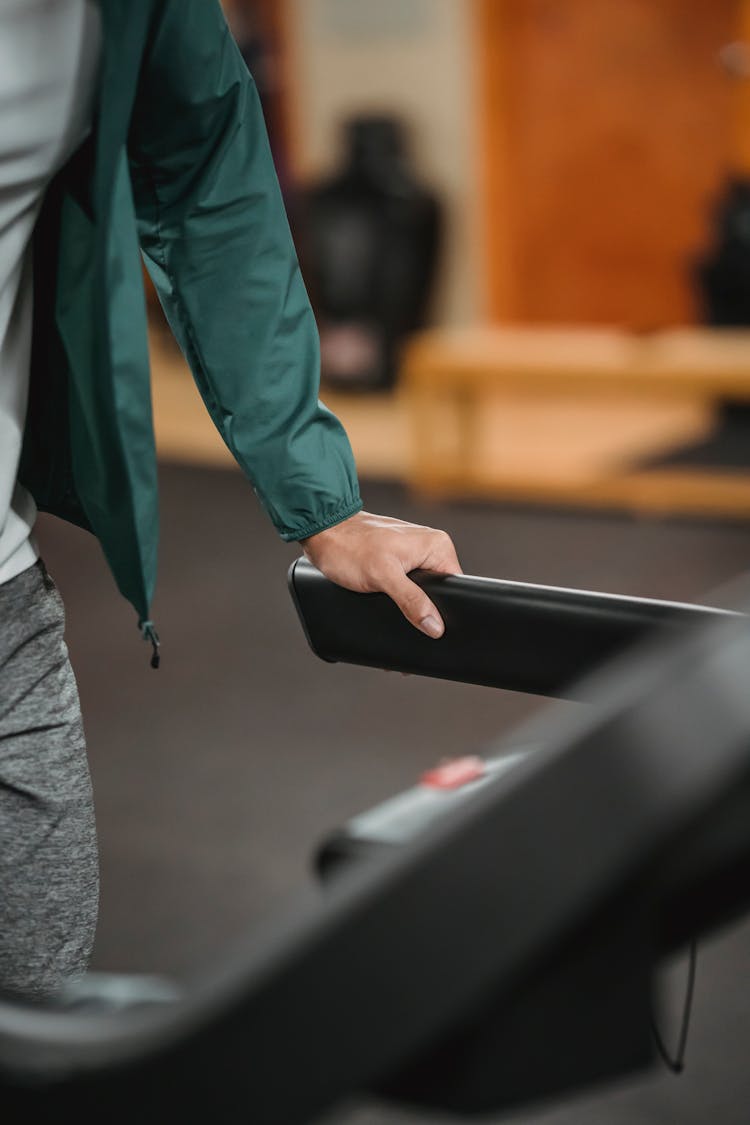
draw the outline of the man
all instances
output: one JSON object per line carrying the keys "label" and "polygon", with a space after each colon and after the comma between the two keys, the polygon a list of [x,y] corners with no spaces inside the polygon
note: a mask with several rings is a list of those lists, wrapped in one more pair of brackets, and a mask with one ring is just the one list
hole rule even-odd
{"label": "man", "polygon": [[300,542],[307,556],[332,579],[355,590],[387,591],[415,626],[436,639],[444,629],[435,605],[406,576],[417,566],[451,574],[460,571],[453,546],[446,534],[363,512],[352,455],[341,425],[318,401],[318,340],[291,242],[254,87],[213,0],[0,0],[0,789],[0,991],[43,997],[85,968],[94,937],[98,877],[91,793],[76,688],[64,645],[62,604],[38,557],[32,530],[38,508],[88,528],[98,537],[121,592],[132,602],[158,664],[158,638],[150,616],[157,543],[156,467],[150,412],[148,360],[139,245],[173,329],[189,361],[207,408],[283,539]]}

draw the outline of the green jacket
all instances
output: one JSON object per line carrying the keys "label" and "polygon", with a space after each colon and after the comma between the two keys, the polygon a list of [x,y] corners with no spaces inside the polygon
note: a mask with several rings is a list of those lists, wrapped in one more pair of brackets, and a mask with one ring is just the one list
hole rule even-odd
{"label": "green jacket", "polygon": [[20,477],[40,507],[95,532],[122,593],[130,600],[149,634],[150,605],[155,584],[158,534],[156,461],[151,412],[145,305],[139,248],[212,419],[284,540],[298,540],[343,520],[361,508],[352,451],[339,421],[318,402],[319,352],[317,332],[291,240],[255,87],[230,35],[217,0],[100,0],[103,23],[102,75],[92,134],[49,187],[35,235],[35,323],[29,410]]}

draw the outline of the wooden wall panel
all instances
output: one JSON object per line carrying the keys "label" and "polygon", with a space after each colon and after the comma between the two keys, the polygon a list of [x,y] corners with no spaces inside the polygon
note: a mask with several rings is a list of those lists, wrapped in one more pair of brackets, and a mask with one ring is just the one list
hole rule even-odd
{"label": "wooden wall panel", "polygon": [[730,168],[737,133],[734,115],[735,90],[719,61],[719,51],[740,32],[742,0],[509,0],[480,0],[485,128],[486,204],[492,314],[526,321],[607,322],[645,329],[694,319],[696,310],[690,282],[690,261],[706,242],[709,204]]}
{"label": "wooden wall panel", "polygon": [[739,34],[736,42],[730,52],[730,57],[724,61],[734,82],[734,91],[735,113],[734,117],[735,133],[734,141],[735,163],[739,172],[746,177],[750,177],[750,0],[739,0]]}

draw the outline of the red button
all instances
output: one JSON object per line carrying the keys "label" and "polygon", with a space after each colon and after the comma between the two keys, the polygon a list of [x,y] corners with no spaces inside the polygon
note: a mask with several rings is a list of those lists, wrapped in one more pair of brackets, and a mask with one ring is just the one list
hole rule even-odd
{"label": "red button", "polygon": [[486,769],[485,763],[481,758],[474,756],[466,756],[444,762],[435,768],[424,773],[420,780],[422,785],[432,788],[447,790],[457,789],[484,776]]}

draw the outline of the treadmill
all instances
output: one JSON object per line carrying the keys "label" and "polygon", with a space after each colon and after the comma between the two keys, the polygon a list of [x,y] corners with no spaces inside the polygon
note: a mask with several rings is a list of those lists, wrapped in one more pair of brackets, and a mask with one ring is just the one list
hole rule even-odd
{"label": "treadmill", "polygon": [[552,711],[493,748],[501,767],[465,773],[444,803],[394,840],[348,827],[336,835],[335,858],[320,894],[302,898],[182,995],[155,997],[133,988],[130,1003],[96,999],[96,983],[84,984],[83,1002],[42,1006],[0,1001],[0,1102],[4,1122],[64,1123],[205,1121],[302,1125],[354,1094],[370,1093],[408,1105],[466,1115],[495,1112],[620,1077],[655,1063],[651,1026],[657,967],[672,951],[743,914],[750,904],[750,628],[741,603],[736,612],[467,578],[418,576],[446,618],[447,632],[439,643],[420,637],[382,595],[355,595],[334,586],[302,560],[289,575],[292,592],[309,641],[319,656],[583,700],[575,714]]}

